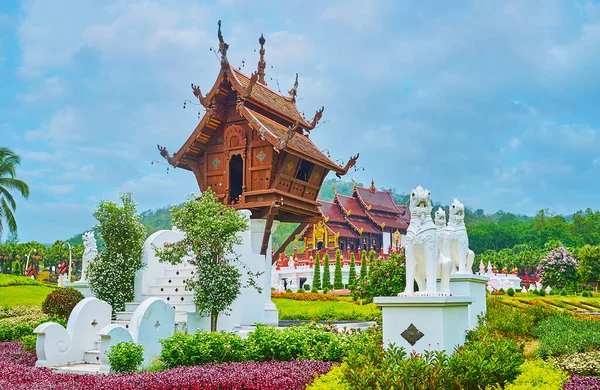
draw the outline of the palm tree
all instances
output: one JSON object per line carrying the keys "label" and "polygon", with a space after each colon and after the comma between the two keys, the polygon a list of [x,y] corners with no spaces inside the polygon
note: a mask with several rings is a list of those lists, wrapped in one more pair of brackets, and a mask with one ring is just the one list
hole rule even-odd
{"label": "palm tree", "polygon": [[1,238],[4,228],[3,222],[7,222],[9,232],[16,232],[17,226],[13,213],[16,209],[16,203],[12,195],[9,190],[14,190],[19,193],[26,199],[29,194],[29,188],[27,184],[21,180],[15,178],[16,172],[16,166],[20,164],[20,157],[15,154],[11,149],[4,147],[0,147],[0,236]]}

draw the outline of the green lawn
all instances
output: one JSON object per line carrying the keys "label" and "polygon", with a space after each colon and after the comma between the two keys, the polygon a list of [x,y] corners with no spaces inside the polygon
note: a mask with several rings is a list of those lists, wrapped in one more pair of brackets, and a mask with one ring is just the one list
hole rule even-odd
{"label": "green lawn", "polygon": [[0,307],[29,306],[40,306],[48,294],[52,292],[54,288],[46,286],[37,286],[22,285],[18,286],[0,287]]}
{"label": "green lawn", "polygon": [[359,305],[352,302],[344,301],[301,301],[277,298],[273,300],[279,311],[279,319],[284,320],[327,320],[370,321],[381,315],[380,309],[374,304]]}

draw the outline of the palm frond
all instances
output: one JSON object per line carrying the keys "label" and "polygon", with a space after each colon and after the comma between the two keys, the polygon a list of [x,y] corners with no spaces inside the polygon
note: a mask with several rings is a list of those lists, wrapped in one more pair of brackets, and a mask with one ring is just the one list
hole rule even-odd
{"label": "palm frond", "polygon": [[14,189],[20,192],[23,197],[27,198],[29,195],[29,188],[27,184],[23,181],[18,179],[10,178],[4,178],[0,177],[0,187],[2,187],[10,189]]}
{"label": "palm frond", "polygon": [[0,198],[3,198],[7,200],[9,205],[11,206],[12,210],[15,210],[16,208],[16,203],[13,197],[8,190],[7,191],[4,187],[0,186]]}
{"label": "palm frond", "polygon": [[1,199],[0,202],[0,209],[2,209],[4,214],[4,218],[3,219],[7,221],[8,226],[8,230],[11,232],[16,232],[17,230],[17,226],[15,218],[13,213],[5,199]]}

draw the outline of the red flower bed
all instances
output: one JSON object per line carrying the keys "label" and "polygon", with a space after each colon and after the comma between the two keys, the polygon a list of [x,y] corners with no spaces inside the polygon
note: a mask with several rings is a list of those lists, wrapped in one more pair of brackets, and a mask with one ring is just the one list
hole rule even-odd
{"label": "red flower bed", "polygon": [[0,389],[31,390],[39,389],[72,390],[78,389],[103,390],[118,390],[135,389],[158,390],[186,389],[193,390],[216,390],[221,389],[250,390],[259,389],[272,390],[303,389],[313,381],[315,374],[327,373],[334,364],[330,362],[308,361],[273,362],[257,363],[252,362],[209,365],[190,367],[183,367],[152,373],[100,375],[56,374],[47,369],[34,367],[35,355],[21,351],[19,343],[0,343]]}
{"label": "red flower bed", "polygon": [[600,390],[600,378],[596,377],[587,377],[576,375],[572,375],[569,379],[563,386],[563,390]]}

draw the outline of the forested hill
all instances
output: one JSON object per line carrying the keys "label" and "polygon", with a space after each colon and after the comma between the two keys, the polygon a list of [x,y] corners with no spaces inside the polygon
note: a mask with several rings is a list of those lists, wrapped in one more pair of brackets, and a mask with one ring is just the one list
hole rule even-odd
{"label": "forested hill", "polygon": [[[570,247],[579,247],[587,244],[600,245],[600,211],[584,210],[569,216],[556,215],[548,210],[541,210],[533,217],[513,214],[508,212],[500,211],[493,214],[486,214],[483,209],[472,210],[465,206],[465,219],[469,233],[470,247],[477,253],[482,253],[486,250],[499,250],[505,248],[511,248],[519,244],[526,244],[533,249],[542,247],[550,241],[559,241],[563,244]],[[156,210],[148,210],[141,213],[141,222],[146,226],[148,236],[158,230],[171,228],[171,218],[168,207]],[[319,199],[331,201],[334,195],[334,190],[341,194],[351,195],[353,191],[353,183],[332,178],[325,181],[319,195]],[[296,224],[281,224],[273,236],[273,246],[275,250],[284,241],[295,228]],[[408,195],[398,192],[392,188],[380,188],[384,190],[390,190],[396,204],[407,204]],[[72,244],[82,243],[80,233],[69,240]],[[443,206],[447,211],[448,205],[443,205],[433,199],[434,207]],[[303,251],[302,242],[298,242],[298,250]],[[293,250],[294,242],[287,249],[287,253]],[[358,182],[358,186],[365,186]],[[98,244],[101,245],[101,237]]]}

